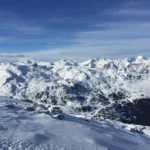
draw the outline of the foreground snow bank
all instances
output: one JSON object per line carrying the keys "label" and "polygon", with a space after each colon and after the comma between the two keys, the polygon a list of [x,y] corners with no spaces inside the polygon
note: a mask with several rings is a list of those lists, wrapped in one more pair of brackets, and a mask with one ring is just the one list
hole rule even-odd
{"label": "foreground snow bank", "polygon": [[86,120],[82,118],[77,118],[72,116],[66,115],[64,120],[59,120],[52,118],[50,114],[39,113],[35,111],[33,111],[26,109],[29,105],[27,102],[13,100],[4,97],[0,97],[0,149],[5,150],[3,149],[16,150],[35,150],[33,149],[39,150],[43,149],[46,150],[105,150],[109,149],[112,150],[131,150],[135,149],[142,150],[148,150],[150,143],[150,138],[146,135],[128,131],[120,128],[119,123],[114,124],[116,128],[112,125],[113,123],[105,121],[98,122],[90,120]]}

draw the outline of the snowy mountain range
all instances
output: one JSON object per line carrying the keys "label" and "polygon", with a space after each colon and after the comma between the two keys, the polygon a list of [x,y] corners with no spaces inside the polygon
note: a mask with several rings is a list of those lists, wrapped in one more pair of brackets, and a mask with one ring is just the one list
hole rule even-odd
{"label": "snowy mountain range", "polygon": [[42,149],[49,150],[131,150],[136,149],[143,150],[149,150],[150,138],[150,123],[149,119],[150,109],[150,59],[139,56],[140,57],[114,60],[106,59],[93,59],[81,61],[71,60],[62,60],[55,62],[46,62],[25,60],[17,62],[1,62],[0,65],[0,144],[0,150],[10,150],[14,149],[21,150],[40,150]]}
{"label": "snowy mountain range", "polygon": [[20,62],[8,63],[0,63],[0,96],[4,96],[19,100],[30,101],[36,104],[42,104],[46,106],[48,111],[55,107],[66,113],[80,115],[85,115],[89,117],[93,117],[95,119],[107,119],[118,120],[127,123],[131,123],[143,125],[150,125],[150,121],[146,117],[150,111],[150,59],[143,58],[141,55],[136,58],[128,58],[115,60],[105,59],[93,59],[80,61],[72,60],[62,60],[52,63],[48,62],[30,61],[29,60]]}

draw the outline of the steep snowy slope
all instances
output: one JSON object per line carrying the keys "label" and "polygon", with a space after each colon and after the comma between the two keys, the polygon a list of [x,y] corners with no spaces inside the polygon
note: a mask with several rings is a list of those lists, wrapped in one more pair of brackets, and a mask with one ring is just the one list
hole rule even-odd
{"label": "steep snowy slope", "polygon": [[[20,100],[30,100],[36,103],[42,103],[47,104],[47,107],[51,107],[51,105],[57,105],[57,107],[61,107],[62,111],[71,113],[84,115],[86,111],[89,117],[90,116],[96,117],[97,119],[102,118],[106,118],[118,120],[129,123],[141,124],[146,125],[150,125],[150,122],[143,122],[141,112],[145,115],[149,113],[150,101],[150,59],[146,59],[141,56],[135,58],[130,58],[114,60],[102,59],[93,59],[84,61],[62,60],[54,63],[42,62],[27,61],[14,63],[0,63],[0,95],[14,98]],[[140,108],[139,103],[142,103],[143,108]],[[144,110],[148,110],[145,113]]]}
{"label": "steep snowy slope", "polygon": [[[149,150],[150,141],[150,137],[147,136],[141,133],[131,132],[124,129],[125,125],[122,125],[116,122],[115,124],[108,121],[103,121],[99,122],[80,118],[76,118],[72,116],[66,115],[65,116],[64,120],[60,120],[53,118],[51,114],[42,113],[42,108],[39,106],[36,107],[39,109],[34,110],[30,109],[32,104],[31,103],[15,100],[3,97],[0,97],[0,149],[3,150],[64,150],[132,150],[136,149],[141,150]],[[125,126],[129,128],[131,126]]]}

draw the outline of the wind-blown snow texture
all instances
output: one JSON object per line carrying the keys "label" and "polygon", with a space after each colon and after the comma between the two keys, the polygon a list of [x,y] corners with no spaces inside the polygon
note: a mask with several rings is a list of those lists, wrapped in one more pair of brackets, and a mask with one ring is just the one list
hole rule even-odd
{"label": "wind-blown snow texture", "polygon": [[26,108],[30,107],[31,103],[10,99],[4,97],[0,97],[0,150],[132,150],[136,149],[141,150],[149,150],[150,138],[144,134],[133,132],[128,131],[123,128],[127,127],[130,128],[130,126],[116,122],[116,123],[111,122],[107,121],[99,121],[101,122],[91,120],[87,120],[80,118],[78,118],[64,114],[66,119],[62,120],[58,120],[54,118],[49,114],[42,113],[42,108],[38,107],[38,111],[32,111]]}
{"label": "wind-blown snow texture", "polygon": [[[150,59],[146,59],[141,56],[135,58],[130,58],[114,60],[104,59],[93,59],[85,61],[62,60],[54,63],[28,61],[12,63],[0,63],[0,95],[14,98],[20,100],[30,100],[36,103],[42,103],[49,104],[49,110],[52,105],[56,105],[60,107],[65,112],[77,114],[85,114],[86,111],[89,116],[93,116],[97,118],[107,118],[111,119],[120,120],[124,122],[131,123],[142,124],[139,118],[136,121],[136,114],[141,117],[138,112],[135,112],[134,106],[130,107],[131,103],[136,103],[135,99],[136,100],[146,98],[147,102],[150,95]],[[131,110],[126,111],[126,107],[133,109]],[[150,125],[150,123],[147,122],[142,125]],[[106,114],[106,107],[108,112]]]}

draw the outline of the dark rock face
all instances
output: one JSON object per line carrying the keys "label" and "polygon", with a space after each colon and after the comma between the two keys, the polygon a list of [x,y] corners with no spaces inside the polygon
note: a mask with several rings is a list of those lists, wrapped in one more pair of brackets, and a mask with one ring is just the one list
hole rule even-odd
{"label": "dark rock face", "polygon": [[58,114],[56,118],[60,120],[64,120],[64,118],[65,118],[63,114],[59,114],[59,116]]}
{"label": "dark rock face", "polygon": [[117,100],[124,99],[126,96],[127,95],[123,92],[120,91],[116,93],[111,93],[109,96],[111,99],[116,101]]}
{"label": "dark rock face", "polygon": [[131,111],[126,108],[127,107],[120,104],[115,103],[115,104],[112,105],[112,106],[101,109],[97,115],[95,115],[96,118],[100,118],[101,116],[101,118],[114,120],[121,121],[125,123],[135,123],[135,117],[131,115]]}
{"label": "dark rock face", "polygon": [[68,87],[66,93],[70,94],[81,95],[86,94],[84,93],[89,93],[90,89],[88,84],[81,82],[78,82],[74,83],[74,85],[70,87]]}
{"label": "dark rock face", "polygon": [[11,108],[15,108],[15,105],[13,104],[9,104],[7,105],[6,106],[6,107]]}
{"label": "dark rock face", "polygon": [[91,112],[92,111],[92,107],[90,106],[81,106],[81,108],[77,107],[76,110],[80,112]]}
{"label": "dark rock face", "polygon": [[35,111],[35,107],[31,106],[30,106],[25,109],[28,111]]}
{"label": "dark rock face", "polygon": [[150,98],[144,98],[139,100],[135,100],[135,102],[134,102],[132,107],[131,108],[131,115],[137,116],[136,117],[136,124],[145,125],[150,126],[150,121],[149,116],[150,118]]}
{"label": "dark rock face", "polygon": [[103,109],[99,111],[99,113],[94,116],[97,118],[101,117],[105,119],[109,119],[121,121],[125,123],[129,123],[133,124],[142,125],[150,126],[150,118],[149,120],[150,112],[150,98],[145,98],[141,99],[135,100],[134,101],[133,103],[129,102],[125,102],[125,101],[120,103],[116,103],[109,107],[103,108]]}
{"label": "dark rock face", "polygon": [[56,115],[52,115],[52,117],[56,119],[63,120],[65,119],[65,116],[62,114],[58,114]]}

